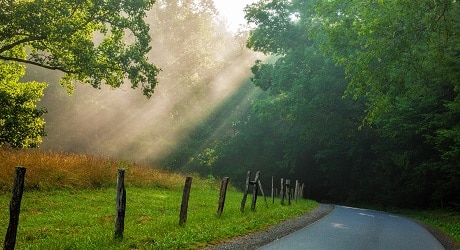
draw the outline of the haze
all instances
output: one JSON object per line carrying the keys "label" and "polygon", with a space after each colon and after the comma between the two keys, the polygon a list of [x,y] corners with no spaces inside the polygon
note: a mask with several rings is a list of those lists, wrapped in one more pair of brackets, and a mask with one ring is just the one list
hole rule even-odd
{"label": "haze", "polygon": [[104,89],[98,90],[78,83],[73,94],[68,96],[65,89],[58,84],[59,73],[36,68],[32,71],[33,78],[51,83],[46,92],[41,105],[48,109],[48,113],[45,117],[47,134],[40,148],[60,151],[96,154],[130,160],[154,162],[173,151],[195,126],[212,113],[213,109],[237,91],[242,84],[248,81],[250,74],[250,67],[257,58],[256,54],[244,48],[244,38],[234,37],[231,33],[235,25],[243,22],[243,9],[245,4],[253,1],[217,1],[216,6],[228,21],[232,18],[231,25],[225,31],[223,22],[213,22],[213,16],[208,12],[198,17],[195,10],[185,9],[175,3],[164,1],[157,1],[154,8],[148,15],[147,19],[151,27],[152,45],[153,49],[149,57],[154,64],[162,68],[159,78],[159,83],[152,98],[148,100],[141,94],[140,90],[133,90],[127,85],[115,90]]}
{"label": "haze", "polygon": [[246,25],[246,21],[244,18],[244,7],[251,3],[258,2],[255,0],[215,0],[215,5],[218,10],[220,15],[227,21],[228,30],[234,33],[237,32],[240,27]]}

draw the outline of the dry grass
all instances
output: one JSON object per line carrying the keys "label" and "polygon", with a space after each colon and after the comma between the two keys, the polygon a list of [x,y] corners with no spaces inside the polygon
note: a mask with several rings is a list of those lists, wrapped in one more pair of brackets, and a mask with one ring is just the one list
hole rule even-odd
{"label": "dry grass", "polygon": [[40,190],[98,188],[112,186],[116,184],[117,169],[122,168],[126,169],[126,184],[140,187],[147,186],[161,187],[170,189],[180,187],[183,183],[184,177],[179,174],[166,172],[157,168],[137,165],[126,161],[118,161],[97,156],[63,153],[49,152],[33,149],[22,150],[4,149],[0,148],[0,191],[6,191],[11,189],[14,177],[15,166],[23,166],[27,168],[25,184],[26,189]]}

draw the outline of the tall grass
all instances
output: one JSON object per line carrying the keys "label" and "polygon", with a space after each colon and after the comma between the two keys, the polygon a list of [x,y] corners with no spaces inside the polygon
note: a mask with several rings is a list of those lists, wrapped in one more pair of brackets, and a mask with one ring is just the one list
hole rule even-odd
{"label": "tall grass", "polygon": [[169,188],[173,188],[178,187],[182,184],[183,176],[176,173],[172,173],[156,168],[138,165],[129,162],[110,159],[97,156],[77,154],[51,152],[47,152],[35,149],[20,150],[8,149],[0,149],[0,191],[5,191],[10,190],[13,182],[15,166],[23,166],[27,168],[25,184],[25,190],[44,190],[67,189],[80,189],[97,188],[113,186],[116,182],[116,173],[118,168],[126,168],[126,184],[141,187],[151,186]]}
{"label": "tall grass", "polygon": [[[224,212],[221,217],[216,216],[219,191],[219,182],[212,178],[204,179],[194,178],[190,198],[187,223],[183,226],[179,226],[179,212],[185,176],[127,162],[112,160],[94,156],[45,152],[38,150],[11,150],[1,149],[0,154],[0,189],[10,191],[14,176],[14,166],[21,165],[27,167],[26,180],[26,191],[23,197],[17,241],[17,249],[195,249],[220,242],[232,237],[263,229],[289,218],[297,216],[315,208],[318,204],[313,201],[303,200],[296,202],[289,206],[281,206],[279,199],[275,203],[265,207],[261,198],[256,211],[249,211],[249,203],[244,214],[240,212],[241,193],[232,188],[228,190]],[[114,234],[116,179],[116,173],[119,166],[126,169],[127,202],[124,237],[122,241],[114,240]],[[0,232],[6,232],[8,224],[10,193],[0,191]]]}

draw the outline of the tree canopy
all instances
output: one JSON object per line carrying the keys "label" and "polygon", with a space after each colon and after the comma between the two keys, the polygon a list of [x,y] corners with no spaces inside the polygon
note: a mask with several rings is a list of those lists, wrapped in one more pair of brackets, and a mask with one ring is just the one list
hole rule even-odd
{"label": "tree canopy", "polygon": [[[20,62],[39,66],[44,68],[61,71],[65,73],[61,80],[61,84],[71,89],[73,80],[89,84],[97,88],[104,84],[116,88],[122,85],[125,79],[130,80],[132,88],[141,87],[145,96],[151,96],[157,83],[158,68],[148,62],[147,53],[151,50],[150,43],[149,27],[144,21],[147,12],[156,1],[152,0],[126,1],[122,0],[93,0],[89,1],[43,0],[24,1],[20,0],[2,0],[0,15],[0,60]],[[27,54],[19,52],[27,48]]]}
{"label": "tree canopy", "polygon": [[[257,60],[252,69],[252,84],[266,92],[252,98],[252,107],[244,111],[238,121],[227,125],[229,132],[213,142],[200,156],[213,161],[213,168],[201,168],[201,171],[218,175],[224,174],[243,179],[245,169],[262,170],[264,175],[300,179],[306,183],[306,195],[319,200],[410,207],[433,207],[448,206],[457,207],[460,202],[460,152],[460,91],[459,2],[451,0],[432,1],[428,0],[416,1],[394,0],[376,1],[306,0],[261,0],[246,7],[246,18],[253,26],[247,44],[249,48],[270,56],[269,60]],[[197,135],[213,127],[214,121],[197,131]]]}
{"label": "tree canopy", "polygon": [[140,87],[145,96],[150,97],[154,91],[160,69],[149,62],[148,54],[151,49],[149,27],[144,20],[147,12],[156,1],[152,0],[126,1],[122,0],[92,0],[86,1],[74,0],[70,1],[60,0],[0,0],[0,71],[1,77],[0,95],[2,104],[0,122],[1,129],[0,144],[8,143],[13,147],[37,147],[45,133],[43,115],[46,111],[35,107],[40,98],[46,85],[35,82],[20,82],[25,73],[25,64],[63,72],[60,82],[71,93],[75,82],[81,82],[99,88],[104,84],[114,88],[120,87],[126,80],[130,82],[132,88]]}
{"label": "tree canopy", "polygon": [[43,91],[47,85],[43,83],[33,82],[19,83],[19,78],[24,75],[24,66],[14,62],[4,62],[0,61],[0,146],[7,144],[14,148],[34,147],[41,143],[42,138],[45,134],[44,127],[45,123],[41,116],[47,111],[44,109],[37,109],[36,104],[43,95]]}

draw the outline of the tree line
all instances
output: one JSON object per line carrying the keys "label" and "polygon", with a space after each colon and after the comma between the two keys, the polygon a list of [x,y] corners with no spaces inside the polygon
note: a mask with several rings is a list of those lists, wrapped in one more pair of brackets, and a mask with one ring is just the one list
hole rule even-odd
{"label": "tree line", "polygon": [[[169,159],[174,159],[176,168],[218,175],[242,176],[245,168],[262,169],[269,176],[287,173],[300,178],[306,183],[307,197],[325,201],[372,204],[405,207],[458,207],[460,203],[460,135],[459,58],[460,52],[458,32],[459,3],[455,1],[305,1],[263,0],[246,7],[246,19],[254,26],[247,41],[247,46],[255,51],[262,52],[272,58],[265,61],[256,61],[252,69],[251,83],[262,91],[250,98],[251,105],[240,111],[238,106],[252,88],[250,84],[224,106],[190,137],[189,143]],[[220,137],[209,137],[209,131],[215,127],[215,121],[224,119],[237,110],[241,114],[226,124],[229,133],[221,133]]]}
{"label": "tree line", "polygon": [[[39,83],[19,84],[24,68],[22,62],[63,71],[62,83],[71,90],[73,79],[99,87],[104,83],[116,88],[120,86],[120,79],[131,81],[133,87],[140,86],[146,96],[151,97],[159,76],[184,85],[170,85],[165,93],[174,94],[198,85],[197,94],[175,105],[167,118],[179,122],[175,126],[195,129],[182,136],[180,142],[170,154],[154,162],[175,170],[242,179],[248,169],[262,170],[266,178],[274,176],[300,179],[305,185],[305,196],[322,201],[375,204],[385,206],[416,207],[459,207],[460,201],[460,80],[459,2],[454,0],[429,1],[383,0],[373,1],[261,0],[246,7],[246,18],[251,28],[245,42],[248,48],[266,55],[266,59],[256,61],[251,69],[252,75],[232,97],[220,105],[204,121],[194,120],[193,125],[181,118],[191,103],[205,105],[198,101],[210,93],[211,76],[226,67],[225,58],[215,58],[205,46],[212,45],[214,50],[220,50],[219,44],[235,44],[211,28],[215,10],[207,1],[183,2],[157,1],[155,12],[158,22],[167,25],[155,27],[159,43],[176,48],[177,54],[164,55],[163,69],[172,68],[164,75],[147,59],[151,53],[149,27],[144,18],[154,1],[141,1],[120,4],[116,0],[105,1],[103,5],[88,5],[79,12],[76,4],[54,0],[61,7],[47,12],[67,11],[47,29],[45,19],[28,10],[32,8],[55,8],[50,4],[41,6],[38,0],[30,2],[9,2],[1,7],[0,44],[1,105],[0,144],[8,143],[15,147],[31,147],[39,145],[44,132],[43,109],[37,109],[34,105],[40,98],[45,85]],[[139,144],[150,145],[150,141],[157,140],[153,128],[142,132]],[[191,19],[199,29],[170,30],[173,23],[184,23]],[[24,25],[35,17],[41,25],[39,30]],[[33,124],[23,127],[21,132],[11,130],[22,127],[12,123]],[[180,64],[176,58],[191,60],[192,64]],[[108,58],[115,59],[116,65],[108,65]],[[55,36],[59,34],[69,34],[65,40]],[[93,43],[96,32],[102,42]],[[177,35],[182,32],[190,32],[188,36]],[[30,88],[30,93],[20,88]]]}

